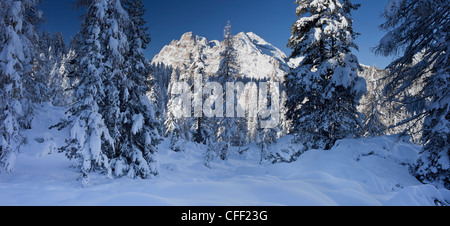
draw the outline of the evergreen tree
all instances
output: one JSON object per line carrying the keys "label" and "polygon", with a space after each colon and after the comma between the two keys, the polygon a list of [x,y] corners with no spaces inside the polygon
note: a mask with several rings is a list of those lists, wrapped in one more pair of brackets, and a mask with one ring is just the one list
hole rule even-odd
{"label": "evergreen tree", "polygon": [[[231,24],[232,23],[228,22],[224,30],[224,39],[223,43],[224,49],[221,53],[221,60],[219,68],[217,75],[217,81],[223,86],[223,90],[227,90],[227,83],[235,83],[239,72],[238,67],[236,56],[236,51],[233,46],[234,44],[233,37],[231,33]],[[227,109],[226,116],[224,113],[223,117],[218,119],[218,141],[224,143],[225,147],[221,149],[220,157],[223,160],[227,159],[228,153],[228,149],[231,145],[237,134],[237,125],[238,125],[235,112],[228,112],[229,108],[227,108],[227,105],[235,105],[233,98],[232,103],[227,102],[232,99],[224,95],[224,105],[223,109]],[[233,117],[229,117],[232,113]],[[226,95],[226,92],[223,93]]]}
{"label": "evergreen tree", "polygon": [[50,71],[48,85],[47,84],[48,89],[49,97],[50,95],[49,101],[55,106],[67,106],[69,99],[67,94],[65,90],[67,86],[65,79],[60,71],[61,66],[65,56],[67,53],[65,44],[64,39],[62,33],[58,32],[53,35],[52,39],[52,43],[51,50],[52,56],[49,58],[52,62],[52,67]]}
{"label": "evergreen tree", "polygon": [[278,134],[280,129],[278,126],[274,127],[271,125],[267,125],[264,128],[263,121],[268,121],[271,117],[275,117],[272,112],[270,115],[270,111],[274,110],[278,111],[277,107],[272,105],[272,98],[275,98],[275,101],[279,101],[279,91],[276,87],[274,82],[268,82],[268,84],[260,87],[259,100],[259,111],[258,115],[259,127],[257,128],[258,132],[258,144],[261,149],[260,165],[269,158],[269,148],[271,144],[276,143]]}
{"label": "evergreen tree", "polygon": [[215,157],[215,151],[217,150],[214,150],[215,146],[214,147],[215,142],[211,141],[211,138],[207,137],[206,140],[207,149],[205,155],[205,161],[204,165],[209,168],[211,168],[211,161],[213,161]]}
{"label": "evergreen tree", "polygon": [[[449,52],[448,48],[450,40],[448,33],[450,21],[450,3],[445,0],[390,0],[386,6],[384,15],[386,22],[380,27],[389,32],[382,39],[376,49],[377,54],[387,55],[402,55],[388,66],[390,71],[389,82],[384,90],[390,100],[397,100],[410,111],[413,115],[407,122],[425,117],[423,128],[422,141],[424,145],[421,155],[415,168],[415,173],[418,179],[424,182],[434,182],[450,189],[450,161],[449,157],[450,145],[449,136],[450,120],[449,105],[450,99]],[[422,89],[413,95],[408,94],[405,90],[409,89],[415,84],[421,84]]]}
{"label": "evergreen tree", "polygon": [[70,127],[70,137],[67,141],[67,145],[61,149],[66,152],[68,157],[79,159],[83,185],[88,185],[89,181],[88,174],[93,171],[100,171],[112,178],[113,168],[110,161],[116,156],[116,141],[119,137],[120,125],[120,103],[118,86],[125,67],[125,54],[128,49],[128,43],[124,32],[128,16],[121,6],[119,0],[92,0],[89,5],[81,29],[76,38],[76,56],[73,63],[78,66],[73,73],[73,94],[75,101],[69,111],[69,120],[61,125]]}
{"label": "evergreen tree", "polygon": [[299,66],[291,70],[286,79],[286,84],[288,95],[287,105],[288,109],[288,118],[293,124],[292,132],[298,134],[306,148],[319,148],[330,149],[337,140],[344,138],[352,138],[360,136],[361,122],[361,115],[357,110],[358,101],[366,91],[366,84],[364,79],[358,76],[358,72],[361,68],[355,55],[351,54],[351,49],[358,49],[353,39],[358,35],[353,30],[351,11],[357,9],[360,5],[352,3],[348,0],[296,0],[298,20],[292,27],[292,34],[288,46],[294,49],[291,58],[305,56]]}
{"label": "evergreen tree", "polygon": [[197,59],[193,64],[189,70],[189,72],[192,76],[193,80],[191,90],[193,90],[193,118],[194,116],[193,124],[191,127],[193,131],[193,141],[197,143],[201,143],[206,144],[206,138],[215,135],[210,132],[211,131],[208,124],[207,125],[208,118],[205,117],[203,113],[203,104],[205,100],[203,93],[203,87],[205,76],[205,66],[202,52],[200,49],[199,55],[195,58]]}
{"label": "evergreen tree", "polygon": [[37,95],[32,95],[32,101],[36,103],[48,102],[50,97],[49,94],[48,84],[51,67],[51,58],[53,58],[51,44],[52,46],[52,35],[44,30],[40,37],[37,47],[37,57],[34,61],[33,70],[32,68],[33,74],[33,78],[35,85],[35,90],[32,92]]}
{"label": "evergreen tree", "polygon": [[0,1],[0,104],[0,167],[9,172],[14,171],[15,161],[20,148],[26,141],[24,137],[21,133],[21,129],[25,129],[30,128],[33,107],[29,98],[34,87],[32,80],[32,71],[35,58],[38,35],[36,31],[36,26],[43,21],[43,12],[37,9],[36,10],[37,0],[24,0],[20,1],[6,0]]}
{"label": "evergreen tree", "polygon": [[170,137],[171,143],[171,149],[176,152],[183,151],[182,142],[188,140],[190,131],[185,128],[187,118],[185,114],[184,104],[182,96],[185,92],[189,91],[190,87],[186,80],[187,76],[183,75],[180,76],[178,70],[172,71],[169,87],[170,94],[169,95],[170,98],[167,105],[167,110],[164,123],[166,130],[165,136]]}
{"label": "evergreen tree", "polygon": [[247,107],[248,105],[248,110],[246,114],[247,134],[246,135],[249,143],[253,142],[257,142],[258,136],[258,127],[259,125],[258,120],[259,122],[258,115],[258,88],[255,82],[251,82],[246,85],[246,87],[244,93],[244,103]]}
{"label": "evergreen tree", "polygon": [[365,72],[369,72],[369,76],[365,77],[368,82],[368,90],[371,90],[362,99],[360,104],[361,112],[365,115],[364,122],[364,136],[378,136],[386,134],[387,127],[385,124],[385,120],[387,116],[384,112],[385,107],[383,103],[383,96],[381,87],[382,85],[382,79],[378,79],[374,77],[378,70],[377,68],[373,67],[369,68],[365,68]]}
{"label": "evergreen tree", "polygon": [[143,2],[140,0],[123,1],[129,16],[129,24],[126,33],[128,37],[129,45],[129,49],[128,53],[125,57],[125,74],[117,74],[119,77],[120,115],[119,135],[116,141],[116,155],[120,159],[115,163],[122,165],[115,168],[115,172],[118,177],[126,173],[129,177],[134,178],[134,177],[147,178],[151,175],[157,175],[157,169],[156,158],[157,146],[160,141],[159,122],[157,119],[156,97],[155,88],[156,84],[149,64],[144,55],[144,50],[150,42],[150,37],[147,33],[147,29],[143,16],[145,12]]}
{"label": "evergreen tree", "polygon": [[[75,72],[77,71],[77,67],[75,58],[77,57],[75,51],[77,48],[73,45],[77,42],[72,41],[70,46],[67,49],[67,54],[63,56],[63,58],[57,72],[55,71],[58,75],[55,77],[61,76],[62,80],[59,80],[62,82],[61,87],[63,95],[63,106],[69,107],[69,104],[73,102],[73,97],[74,97],[72,84],[76,81]],[[54,104],[58,106],[58,99],[55,99],[56,102]]]}
{"label": "evergreen tree", "polygon": [[151,40],[150,34],[148,32],[148,27],[146,27],[146,22],[144,18],[145,12],[144,4],[142,0],[122,0],[124,7],[128,13],[130,17],[130,21],[131,23],[129,28],[128,33],[130,44],[130,46],[135,46],[141,50],[134,54],[138,55],[142,55],[142,50],[146,49],[149,44],[150,44]]}
{"label": "evergreen tree", "polygon": [[[157,65],[153,64],[150,65],[154,80],[155,80],[154,90],[154,94],[157,100],[157,107],[156,107],[158,111],[157,118],[159,122],[165,122],[160,124],[160,129],[159,127],[160,134],[166,136],[167,129],[165,123],[168,119],[169,114],[168,109],[168,105],[171,98],[171,88],[172,84],[171,78],[175,79],[179,77],[179,73],[178,69],[174,69],[170,66],[166,66],[166,65],[162,63],[158,63]],[[172,81],[175,82],[175,80]]]}
{"label": "evergreen tree", "polygon": [[[151,70],[153,73],[155,80],[157,83],[156,87],[158,88],[156,91],[157,101],[158,99],[157,105],[158,103],[157,108],[159,109],[160,113],[159,118],[158,116],[159,121],[163,122],[165,121],[165,117],[167,113],[167,106],[169,98],[169,85],[171,76],[173,69],[161,63],[156,64],[158,65],[151,64]],[[160,129],[161,131],[165,131],[164,125],[165,124],[161,123],[161,128]]]}
{"label": "evergreen tree", "polygon": [[238,66],[236,56],[236,50],[234,47],[234,42],[233,37],[231,31],[231,23],[229,20],[224,29],[224,37],[223,46],[224,48],[220,55],[221,56],[221,60],[217,76],[219,83],[224,84],[227,82],[232,82],[236,81],[236,78],[238,74]]}
{"label": "evergreen tree", "polygon": [[55,105],[62,106],[67,102],[64,95],[63,80],[62,74],[59,73],[59,69],[62,61],[66,53],[66,49],[63,36],[59,31],[53,35],[44,31],[40,37],[37,58],[35,61],[33,70],[34,76],[34,80],[36,84],[36,89],[33,96],[33,101],[38,103],[45,102],[50,102]]}

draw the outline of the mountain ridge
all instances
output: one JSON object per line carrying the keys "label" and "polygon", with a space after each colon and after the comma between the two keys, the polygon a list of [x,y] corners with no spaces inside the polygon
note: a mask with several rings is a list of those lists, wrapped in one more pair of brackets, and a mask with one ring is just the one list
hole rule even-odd
{"label": "mountain ridge", "polygon": [[[259,36],[252,32],[240,32],[233,37],[234,41],[234,46],[236,50],[237,58],[241,76],[257,80],[264,80],[270,77],[280,82],[284,81],[284,74],[289,68],[287,56],[281,50],[269,43]],[[217,40],[213,40],[209,41],[207,38],[197,35],[193,32],[185,32],[179,40],[173,40],[170,44],[163,47],[161,51],[152,59],[151,63],[155,65],[161,63],[174,68],[178,68],[182,73],[186,71],[195,60],[198,54],[202,54],[205,60],[205,70],[207,74],[212,75],[216,74],[220,64],[220,53],[223,49],[222,43]]]}

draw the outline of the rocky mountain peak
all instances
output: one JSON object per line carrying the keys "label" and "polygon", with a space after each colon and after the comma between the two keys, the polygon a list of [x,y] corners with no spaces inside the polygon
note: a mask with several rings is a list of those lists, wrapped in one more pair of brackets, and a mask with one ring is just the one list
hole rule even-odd
{"label": "rocky mountain peak", "polygon": [[[240,67],[241,76],[257,80],[264,80],[270,78],[280,81],[284,80],[284,74],[289,68],[287,61],[287,57],[283,52],[252,32],[245,33],[241,32],[234,36],[234,47],[237,52],[237,60]],[[183,73],[192,65],[198,55],[202,55],[205,60],[205,70],[207,74],[214,75],[219,68],[220,62],[220,53],[223,49],[221,42],[216,40],[209,41],[205,38],[196,35],[192,32],[187,32],[181,36],[180,40],[175,40],[161,50],[153,59],[151,63],[156,64],[160,63],[177,68]]]}

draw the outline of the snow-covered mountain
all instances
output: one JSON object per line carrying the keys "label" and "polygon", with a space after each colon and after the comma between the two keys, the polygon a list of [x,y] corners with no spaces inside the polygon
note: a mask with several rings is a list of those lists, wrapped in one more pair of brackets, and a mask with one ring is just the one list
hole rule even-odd
{"label": "snow-covered mountain", "polygon": [[[240,70],[241,76],[257,80],[264,80],[271,77],[276,81],[283,81],[285,72],[290,68],[287,63],[288,57],[280,50],[252,32],[246,33],[242,32],[234,36],[234,47],[237,51],[237,59]],[[210,41],[203,37],[198,36],[190,32],[182,35],[181,39],[172,41],[169,45],[165,46],[153,59],[150,63],[155,64],[162,63],[168,66],[179,69],[182,73],[189,68],[199,54],[202,54],[205,60],[207,74],[212,75],[216,73],[219,68],[220,62],[220,53],[223,49],[223,45],[220,41],[214,40]]]}
{"label": "snow-covered mountain", "polygon": [[[279,81],[283,81],[285,73],[292,67],[297,67],[303,58],[299,57],[294,59],[289,59],[284,52],[266,41],[264,39],[252,32],[245,33],[241,32],[234,36],[234,46],[237,51],[238,64],[240,68],[241,75],[250,78],[263,80],[273,75]],[[222,43],[217,40],[213,40],[209,41],[207,38],[196,35],[192,32],[187,32],[181,36],[180,40],[173,40],[170,44],[165,46],[151,61],[152,64],[163,64],[170,67],[179,69],[182,73],[188,69],[195,60],[198,54],[203,54],[206,66],[206,73],[211,75],[216,73],[219,67],[220,61],[220,53],[223,49]],[[367,80],[379,79],[385,76],[385,71],[368,66],[362,65],[365,70],[359,74]]]}

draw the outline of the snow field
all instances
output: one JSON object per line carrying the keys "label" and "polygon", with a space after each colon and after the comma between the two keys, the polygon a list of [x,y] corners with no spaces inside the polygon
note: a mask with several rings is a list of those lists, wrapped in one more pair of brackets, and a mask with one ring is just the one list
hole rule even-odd
{"label": "snow field", "polygon": [[[157,155],[159,164],[159,175],[148,180],[123,178],[109,179],[104,175],[92,173],[91,184],[84,189],[81,184],[79,172],[73,166],[74,162],[67,159],[62,153],[58,153],[57,149],[69,135],[67,130],[47,129],[65,115],[61,108],[42,106],[36,113],[31,130],[25,132],[29,143],[18,158],[15,172],[8,174],[4,173],[0,174],[0,205],[24,205],[29,206],[40,205],[61,206],[84,205],[157,206],[214,206],[218,205],[233,206],[347,206],[416,205],[423,206],[450,203],[450,191],[421,184],[409,172],[409,166],[417,159],[420,148],[404,139],[392,136],[353,140],[341,140],[331,151],[313,150],[305,152],[294,163],[260,163],[259,148],[254,144],[247,146],[249,150],[240,156],[237,149],[233,150],[228,161],[215,160],[211,162],[211,169],[204,166],[205,146],[189,142],[184,143],[185,152],[176,153],[170,150],[170,143],[167,139],[161,144]],[[288,146],[289,139],[281,139],[273,148]]]}

